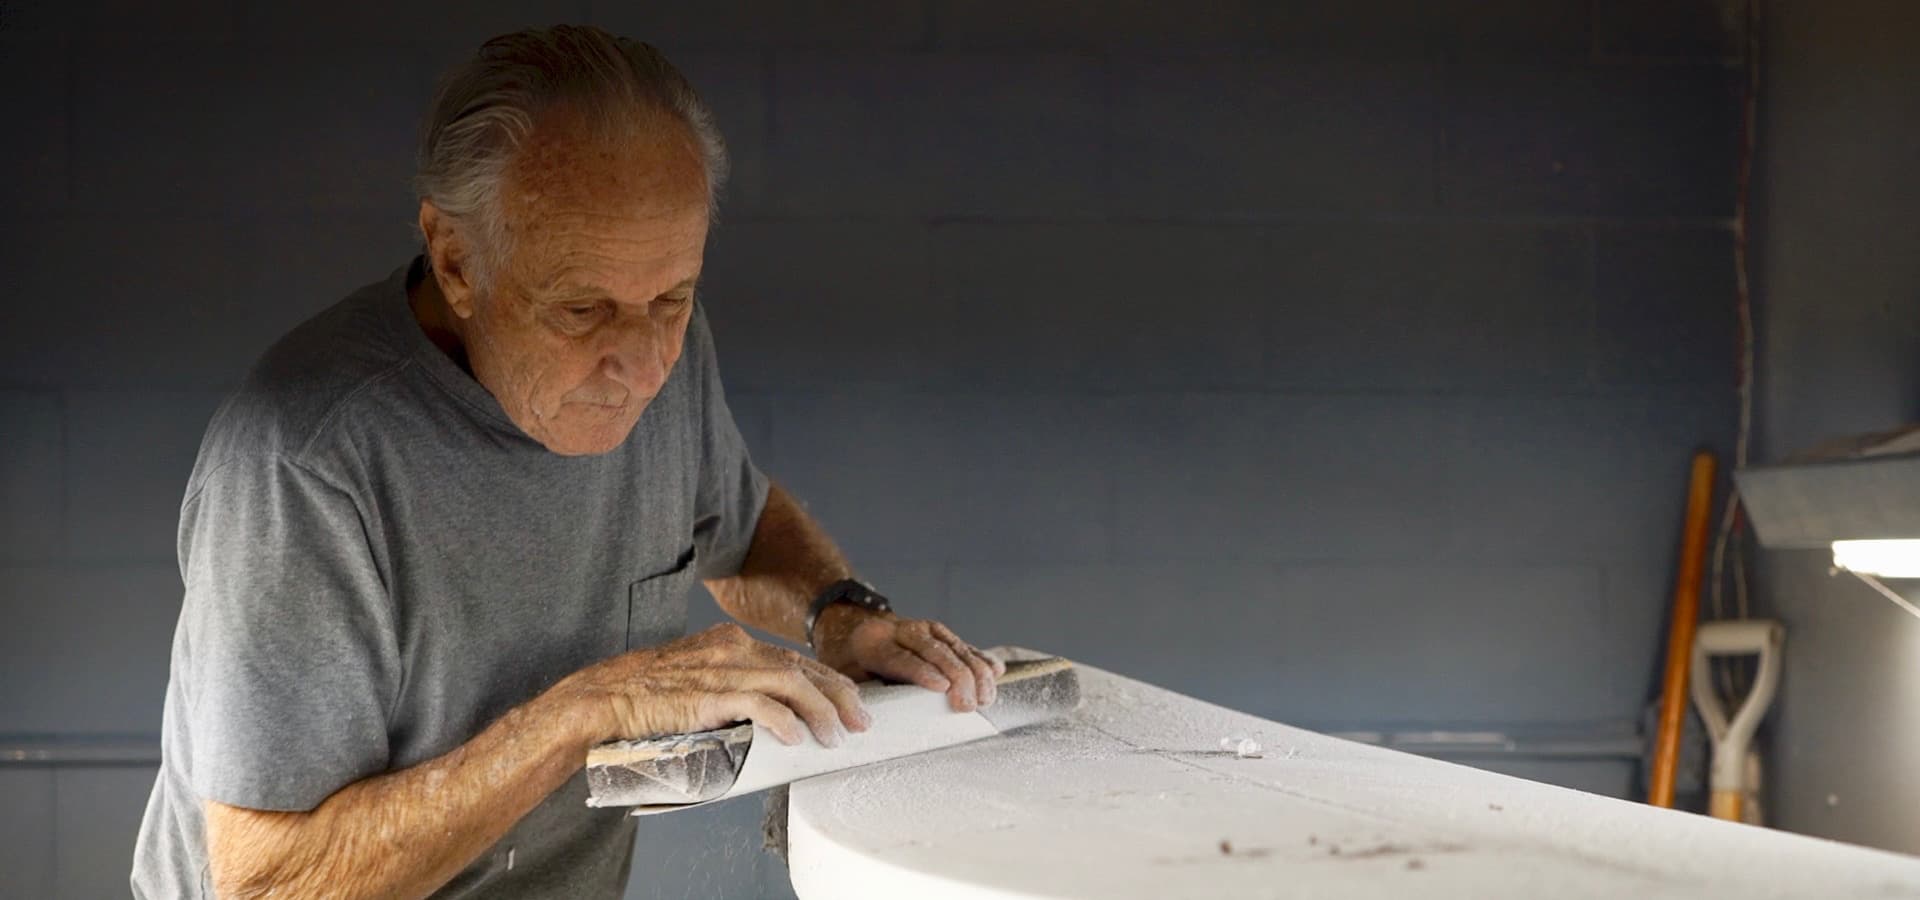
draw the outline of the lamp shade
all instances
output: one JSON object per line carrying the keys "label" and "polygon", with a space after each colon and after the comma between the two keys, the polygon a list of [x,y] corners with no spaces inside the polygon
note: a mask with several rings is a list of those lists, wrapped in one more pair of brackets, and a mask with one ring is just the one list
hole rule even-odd
{"label": "lamp shade", "polygon": [[1770,548],[1824,549],[1839,541],[1920,539],[1920,451],[1895,454],[1822,459],[1746,468],[1734,474],[1741,498],[1760,544]]}

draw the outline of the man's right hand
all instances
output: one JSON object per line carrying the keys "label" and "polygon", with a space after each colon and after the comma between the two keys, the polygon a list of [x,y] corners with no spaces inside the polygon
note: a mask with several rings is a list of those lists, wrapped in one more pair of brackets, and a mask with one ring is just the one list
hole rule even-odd
{"label": "man's right hand", "polygon": [[727,623],[658,647],[633,651],[583,669],[556,685],[552,693],[574,709],[590,744],[619,739],[637,739],[714,729],[739,721],[753,721],[789,745],[801,742],[803,724],[823,746],[839,745],[843,728],[863,732],[871,723],[851,679],[809,657],[754,639],[739,625]]}

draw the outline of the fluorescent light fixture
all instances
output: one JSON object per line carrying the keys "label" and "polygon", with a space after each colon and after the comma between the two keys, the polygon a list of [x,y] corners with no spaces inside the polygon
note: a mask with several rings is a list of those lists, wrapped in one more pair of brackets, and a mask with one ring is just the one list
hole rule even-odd
{"label": "fluorescent light fixture", "polygon": [[1920,579],[1920,426],[1910,426],[1893,431],[1844,438],[1780,464],[1747,468],[1734,474],[1740,496],[1760,544],[1770,549],[1831,549],[1834,569],[1846,571],[1916,618],[1920,618],[1920,605],[1879,579]]}
{"label": "fluorescent light fixture", "polygon": [[1920,539],[1876,539],[1872,540],[1837,540],[1832,542],[1833,565],[1837,568],[1857,573],[1889,578],[1920,578]]}

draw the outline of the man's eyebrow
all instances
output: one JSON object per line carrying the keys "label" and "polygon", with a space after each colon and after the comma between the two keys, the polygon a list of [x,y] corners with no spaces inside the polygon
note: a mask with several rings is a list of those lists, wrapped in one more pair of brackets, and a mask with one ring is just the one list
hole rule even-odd
{"label": "man's eyebrow", "polygon": [[[555,302],[583,299],[603,299],[610,296],[610,292],[596,285],[585,283],[562,281],[544,290],[545,299]],[[666,290],[670,292],[696,289],[699,279],[699,273],[684,279]]]}
{"label": "man's eyebrow", "polygon": [[562,283],[549,287],[544,292],[549,300],[565,300],[606,296],[606,292],[596,286],[584,284],[570,283]]}

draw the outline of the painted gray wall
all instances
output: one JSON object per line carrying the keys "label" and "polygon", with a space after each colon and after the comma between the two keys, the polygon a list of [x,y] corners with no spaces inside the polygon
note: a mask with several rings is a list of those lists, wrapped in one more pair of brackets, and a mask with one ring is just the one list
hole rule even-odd
{"label": "painted gray wall", "polygon": [[[401,262],[409,251],[408,149],[434,73],[485,35],[528,22],[581,18],[655,40],[681,62],[718,108],[739,165],[711,252],[709,301],[737,413],[762,465],[794,489],[903,609],[944,618],[977,640],[1043,647],[1266,716],[1322,728],[1621,728],[1636,720],[1653,683],[1690,449],[1730,443],[1732,161],[1736,108],[1723,19],[1713,4],[1574,0],[1137,3],[945,0],[779,3],[483,2],[446,23],[439,4],[340,0],[323,4],[0,2],[0,453],[0,733],[154,733],[178,591],[171,538],[182,485],[207,415],[255,354],[284,329]],[[100,896],[120,884],[149,770],[6,768],[0,779],[0,894]],[[746,842],[758,813],[751,802],[646,826],[634,896],[744,895],[784,881]],[[1634,792],[1631,762],[1505,760],[1487,764],[1616,795]]]}
{"label": "painted gray wall", "polygon": [[[1762,167],[1761,288],[1761,458],[1777,458],[1836,436],[1898,426],[1920,415],[1920,230],[1920,55],[1920,6],[1898,0],[1809,0],[1771,4],[1763,32],[1767,43]],[[1783,683],[1773,731],[1770,786],[1777,822],[1788,829],[1920,854],[1920,781],[1912,767],[1920,737],[1920,623],[1852,578],[1829,578],[1826,553],[1774,551],[1761,558],[1763,600],[1788,626]]]}

